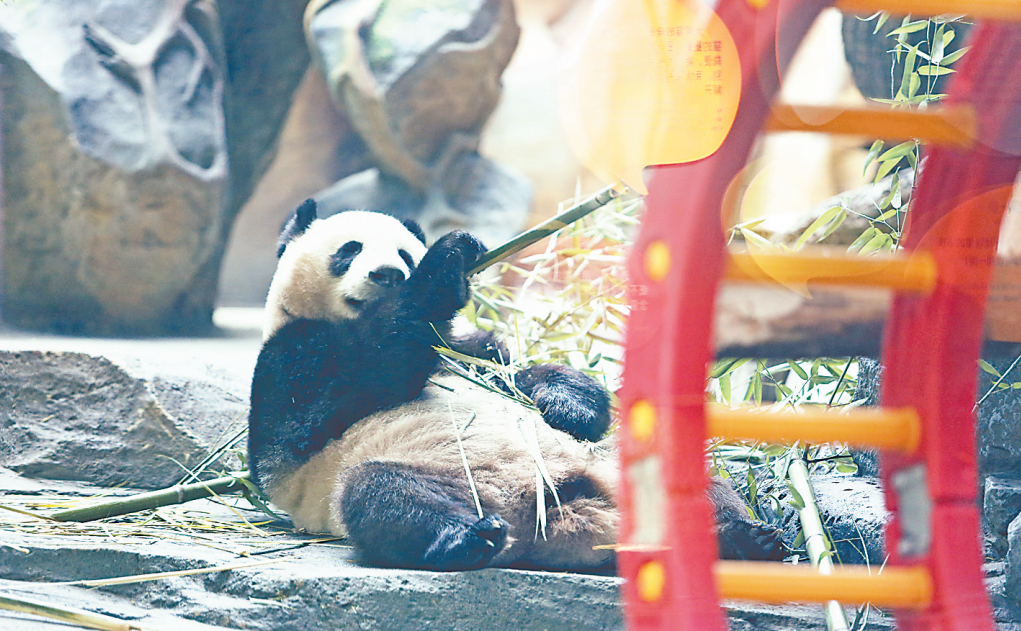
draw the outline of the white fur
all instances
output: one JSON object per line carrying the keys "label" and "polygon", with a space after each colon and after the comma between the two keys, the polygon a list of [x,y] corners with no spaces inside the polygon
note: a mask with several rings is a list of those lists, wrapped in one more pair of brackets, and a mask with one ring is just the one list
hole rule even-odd
{"label": "white fur", "polygon": [[[347,302],[349,298],[364,300],[374,297],[381,288],[367,280],[369,273],[386,265],[403,271],[407,279],[411,271],[398,252],[405,249],[417,266],[427,250],[426,246],[397,219],[384,214],[362,211],[348,211],[322,219],[315,219],[305,232],[289,243],[281,256],[268,293],[263,338],[268,339],[274,332],[296,317],[332,320],[356,318],[358,314]],[[348,241],[357,241],[364,247],[341,278],[334,277],[329,270],[330,257]]]}

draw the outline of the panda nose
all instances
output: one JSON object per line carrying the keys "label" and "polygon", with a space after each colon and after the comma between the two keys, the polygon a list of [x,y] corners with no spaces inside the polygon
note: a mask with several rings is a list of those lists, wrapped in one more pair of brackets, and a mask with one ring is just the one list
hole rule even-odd
{"label": "panda nose", "polygon": [[388,266],[383,266],[369,273],[369,278],[371,282],[384,287],[390,287],[404,280],[404,273],[400,270],[396,268]]}

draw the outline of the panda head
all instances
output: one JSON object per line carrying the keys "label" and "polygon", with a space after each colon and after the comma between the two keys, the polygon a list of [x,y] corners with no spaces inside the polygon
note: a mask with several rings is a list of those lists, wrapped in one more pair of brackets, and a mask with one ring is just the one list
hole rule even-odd
{"label": "panda head", "polygon": [[365,302],[377,297],[388,289],[409,278],[427,250],[421,228],[411,220],[400,220],[385,214],[367,211],[346,211],[318,220],[316,202],[310,199],[303,203],[285,225],[278,242],[278,265],[272,280],[267,300],[264,340],[289,321],[299,318],[337,320],[357,318]]}

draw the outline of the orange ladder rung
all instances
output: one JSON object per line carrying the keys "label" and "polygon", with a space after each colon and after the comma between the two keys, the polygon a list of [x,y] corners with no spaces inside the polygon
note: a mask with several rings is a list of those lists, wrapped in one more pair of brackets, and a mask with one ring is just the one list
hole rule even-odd
{"label": "orange ladder rung", "polygon": [[936,285],[937,269],[934,258],[926,252],[915,252],[907,256],[876,256],[864,257],[846,254],[841,250],[819,247],[815,247],[787,253],[775,253],[763,251],[752,253],[731,253],[726,264],[725,277],[732,281],[774,282],[782,284],[801,285],[807,283],[884,288],[926,294],[931,292]]}
{"label": "orange ladder rung", "polygon": [[812,443],[841,442],[861,447],[900,451],[910,453],[917,449],[921,435],[921,423],[917,412],[911,408],[879,408],[857,409],[847,413],[837,413],[821,408],[807,408],[766,413],[753,411],[749,408],[732,409],[721,405],[707,406],[707,431],[709,436],[737,439],[755,439],[772,443],[789,443],[799,440]]}
{"label": "orange ladder rung", "polygon": [[969,106],[944,107],[926,111],[897,110],[877,107],[845,108],[830,106],[795,106],[784,104],[773,107],[765,126],[766,131],[797,131],[859,136],[887,140],[906,140],[915,139],[925,143],[946,145],[967,148],[973,145],[977,135],[977,124],[973,109]]}
{"label": "orange ladder rung", "polygon": [[838,0],[835,6],[844,12],[869,14],[879,11],[887,11],[893,14],[902,15],[908,14],[933,16],[946,14],[951,15],[965,15],[977,19],[1003,21],[1021,21],[1021,4],[1012,0]]}
{"label": "orange ladder rung", "polygon": [[718,589],[722,598],[777,604],[793,602],[825,602],[836,600],[848,603],[860,603],[869,602],[875,606],[905,609],[923,609],[930,604],[932,596],[932,581],[929,572],[924,566],[904,567],[867,568],[863,566],[840,566],[828,574],[820,574],[808,564],[796,566],[770,562],[718,561],[714,568]]}

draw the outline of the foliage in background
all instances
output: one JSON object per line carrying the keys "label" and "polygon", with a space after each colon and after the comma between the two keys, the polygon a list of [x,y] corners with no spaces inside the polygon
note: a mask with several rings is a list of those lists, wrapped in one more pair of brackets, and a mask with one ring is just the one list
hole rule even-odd
{"label": "foliage in background", "polygon": [[522,256],[515,262],[498,264],[499,272],[480,281],[464,314],[476,327],[497,332],[506,340],[516,365],[555,362],[566,363],[597,378],[612,392],[618,388],[623,350],[623,335],[627,314],[626,255],[632,241],[632,231],[638,222],[639,200],[616,200],[551,237],[542,251]]}

